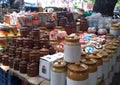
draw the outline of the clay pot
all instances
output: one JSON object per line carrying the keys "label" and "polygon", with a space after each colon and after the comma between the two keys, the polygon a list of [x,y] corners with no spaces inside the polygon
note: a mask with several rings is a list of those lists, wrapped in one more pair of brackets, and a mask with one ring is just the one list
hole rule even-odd
{"label": "clay pot", "polygon": [[34,40],[39,40],[40,36],[40,34],[39,29],[33,29],[32,32],[32,36]]}
{"label": "clay pot", "polygon": [[0,64],[2,62],[2,58],[3,54],[4,53],[0,52]]}
{"label": "clay pot", "polygon": [[8,62],[9,60],[9,67],[12,68],[13,68],[14,56],[15,55],[11,55],[11,58],[10,56]]}
{"label": "clay pot", "polygon": [[23,38],[20,38],[20,37],[16,39],[16,47],[24,46],[23,45]]}
{"label": "clay pot", "polygon": [[22,58],[23,58],[27,61],[29,61],[29,56],[31,49],[27,48],[24,48],[22,51]]}

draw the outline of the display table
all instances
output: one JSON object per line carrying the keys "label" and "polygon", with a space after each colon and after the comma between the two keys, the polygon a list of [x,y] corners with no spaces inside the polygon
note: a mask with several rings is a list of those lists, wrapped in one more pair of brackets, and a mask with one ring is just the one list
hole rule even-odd
{"label": "display table", "polygon": [[[11,75],[14,76],[18,77],[18,78],[27,83],[31,85],[50,85],[50,82],[49,81],[42,78],[38,76],[34,77],[30,77],[26,75],[28,74],[22,74],[18,71],[16,71],[13,69],[9,68],[9,66],[5,66],[1,64],[0,63],[0,68]],[[99,79],[98,84],[99,85],[100,85],[100,81],[101,82]]]}

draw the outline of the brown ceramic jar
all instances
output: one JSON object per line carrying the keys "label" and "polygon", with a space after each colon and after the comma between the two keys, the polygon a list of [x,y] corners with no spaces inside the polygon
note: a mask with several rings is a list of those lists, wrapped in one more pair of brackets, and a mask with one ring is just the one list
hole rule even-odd
{"label": "brown ceramic jar", "polygon": [[9,50],[9,54],[15,54],[16,48],[15,46],[10,46]]}
{"label": "brown ceramic jar", "polygon": [[27,73],[27,61],[24,60],[26,59],[22,59],[19,64],[19,69],[20,73]]}
{"label": "brown ceramic jar", "polygon": [[9,58],[9,56],[7,55],[3,55],[2,58],[2,64],[6,66],[10,65],[9,64],[8,60]]}
{"label": "brown ceramic jar", "polygon": [[87,19],[84,18],[86,17],[81,17],[80,20],[80,31],[87,31],[88,29],[88,23]]}
{"label": "brown ceramic jar", "polygon": [[39,29],[33,29],[32,32],[32,36],[34,40],[39,40],[40,36],[40,34]]}
{"label": "brown ceramic jar", "polygon": [[89,84],[88,83],[87,79],[88,81],[88,66],[84,64],[82,64],[78,62],[78,63],[68,65],[67,76],[67,85],[75,85],[71,82],[75,81],[73,82],[76,83],[78,85],[78,83],[82,82],[81,81],[85,83],[85,85]]}
{"label": "brown ceramic jar", "polygon": [[50,20],[48,20],[45,24],[47,29],[49,30],[53,30],[54,29],[56,25],[54,21]]}
{"label": "brown ceramic jar", "polygon": [[76,25],[73,23],[69,23],[65,25],[65,30],[67,33],[69,35],[76,32]]}
{"label": "brown ceramic jar", "polygon": [[17,48],[16,49],[16,56],[18,56],[18,54],[21,58],[23,47],[21,46]]}
{"label": "brown ceramic jar", "polygon": [[40,38],[40,48],[44,47],[43,46],[43,45],[47,46],[49,44],[49,40],[46,38]]}
{"label": "brown ceramic jar", "polygon": [[27,27],[23,27],[21,28],[20,29],[20,33],[22,37],[27,37],[28,34],[29,36],[29,28]]}
{"label": "brown ceramic jar", "polygon": [[19,67],[20,59],[21,58],[18,57],[14,58],[13,66],[14,70],[19,70]]}
{"label": "brown ceramic jar", "polygon": [[29,56],[31,49],[30,49],[27,47],[23,49],[22,52],[22,58],[23,58],[27,61],[29,61]]}
{"label": "brown ceramic jar", "polygon": [[27,47],[32,48],[33,47],[33,43],[32,39],[27,37],[28,38],[24,38],[23,43],[23,47]]}
{"label": "brown ceramic jar", "polygon": [[23,38],[20,38],[20,37],[16,39],[16,47],[24,46],[23,45]]}
{"label": "brown ceramic jar", "polygon": [[61,18],[58,20],[58,25],[64,27],[65,27],[65,26],[67,23],[67,18],[65,17]]}
{"label": "brown ceramic jar", "polygon": [[33,61],[38,62],[39,62],[40,58],[40,54],[39,49],[38,47],[33,47],[33,51],[32,49],[29,56],[29,61],[35,60]]}
{"label": "brown ceramic jar", "polygon": [[2,58],[3,54],[4,53],[0,52],[0,64],[2,62]]}
{"label": "brown ceramic jar", "polygon": [[40,57],[44,57],[42,56],[47,55],[49,54],[49,48],[48,50],[46,46],[44,46],[40,49],[39,53],[40,51]]}
{"label": "brown ceramic jar", "polygon": [[33,61],[27,64],[27,75],[30,77],[34,77],[38,75],[38,63],[37,63]]}
{"label": "brown ceramic jar", "polygon": [[15,55],[11,55],[11,58],[10,56],[8,62],[9,60],[9,67],[12,68],[13,68],[14,56]]}

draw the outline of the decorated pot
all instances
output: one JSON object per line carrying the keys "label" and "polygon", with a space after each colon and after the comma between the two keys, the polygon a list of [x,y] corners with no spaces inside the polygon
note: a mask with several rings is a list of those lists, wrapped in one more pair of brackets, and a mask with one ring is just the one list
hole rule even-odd
{"label": "decorated pot", "polygon": [[72,64],[68,65],[67,76],[67,84],[65,85],[88,85],[88,66],[84,64],[78,63],[74,63],[76,64]]}
{"label": "decorated pot", "polygon": [[79,38],[77,36],[71,35],[73,36],[69,36],[65,38],[64,51],[64,60],[67,62],[73,63],[79,61],[80,61],[81,53],[80,54],[81,48],[79,41]]}
{"label": "decorated pot", "polygon": [[66,85],[66,63],[65,62],[61,60],[56,60],[58,61],[54,61],[51,68],[51,78],[50,85]]}

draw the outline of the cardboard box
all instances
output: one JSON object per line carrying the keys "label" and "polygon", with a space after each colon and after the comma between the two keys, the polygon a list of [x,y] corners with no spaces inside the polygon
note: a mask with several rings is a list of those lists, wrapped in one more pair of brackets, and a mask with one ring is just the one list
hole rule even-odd
{"label": "cardboard box", "polygon": [[59,59],[63,58],[64,54],[62,53],[58,53],[51,55],[47,55],[43,57],[40,58],[39,72],[39,76],[41,76],[41,77],[46,79],[49,80],[50,80],[50,75],[52,62]]}

